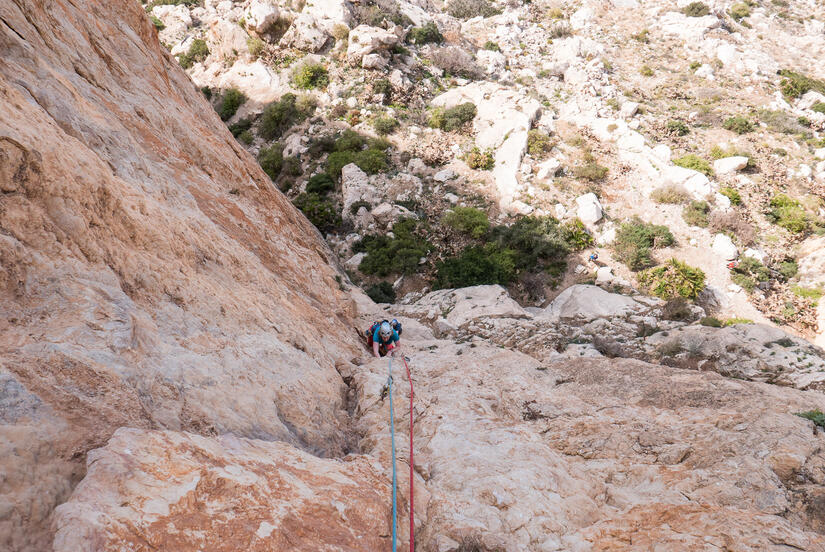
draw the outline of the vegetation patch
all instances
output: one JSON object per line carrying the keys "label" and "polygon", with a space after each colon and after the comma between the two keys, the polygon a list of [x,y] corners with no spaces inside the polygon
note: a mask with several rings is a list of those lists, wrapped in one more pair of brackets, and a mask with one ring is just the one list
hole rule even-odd
{"label": "vegetation patch", "polygon": [[396,294],[391,283],[382,281],[377,284],[368,287],[365,291],[368,296],[376,303],[394,303],[396,299]]}
{"label": "vegetation patch", "polygon": [[678,166],[694,170],[709,176],[713,175],[713,169],[708,161],[694,154],[687,154],[681,157],[673,159],[673,163]]}
{"label": "vegetation patch", "polygon": [[445,41],[443,36],[434,22],[430,22],[420,27],[415,27],[411,29],[407,36],[408,42],[418,45],[422,45],[430,43],[435,43],[439,44]]}
{"label": "vegetation patch", "polygon": [[742,201],[740,193],[735,188],[727,186],[729,187],[722,187],[719,192],[721,194],[729,199],[731,204],[735,206],[740,205]]}
{"label": "vegetation patch", "polygon": [[738,285],[750,293],[762,282],[767,282],[770,278],[770,271],[759,260],[749,257],[743,257],[736,266],[732,269],[731,280]]}
{"label": "vegetation patch", "polygon": [[710,327],[720,328],[724,325],[718,318],[710,316],[705,316],[700,321],[700,325]]}
{"label": "vegetation patch", "polygon": [[748,4],[744,2],[737,2],[731,6],[730,11],[730,15],[734,20],[738,22],[747,17],[750,16],[750,8]]}
{"label": "vegetation patch", "polygon": [[818,409],[803,412],[795,413],[795,415],[804,418],[813,422],[817,426],[825,430],[825,413],[824,413]]}
{"label": "vegetation patch", "polygon": [[303,212],[306,217],[322,232],[329,232],[341,225],[341,218],[337,208],[332,200],[324,195],[313,193],[302,193],[295,198],[293,202],[296,207]]}
{"label": "vegetation patch", "polygon": [[754,127],[753,123],[750,120],[743,116],[734,116],[727,119],[723,122],[723,128],[740,135],[748,133],[753,131]]}
{"label": "vegetation patch", "polygon": [[660,187],[656,189],[651,193],[651,197],[656,203],[665,204],[683,204],[690,200],[690,195],[683,187],[671,184]]}
{"label": "vegetation patch", "polygon": [[682,136],[686,135],[690,132],[690,128],[683,121],[679,120],[669,120],[666,125],[667,131],[671,134],[678,136]]}
{"label": "vegetation patch", "polygon": [[329,75],[327,70],[321,63],[305,63],[296,69],[292,76],[292,82],[297,88],[306,89],[325,88],[329,83]]}
{"label": "vegetation patch", "polygon": [[225,93],[222,99],[221,104],[218,110],[219,115],[223,121],[227,121],[234,116],[241,105],[247,101],[247,98],[245,94],[236,88],[230,88]]}
{"label": "vegetation patch", "polygon": [[689,4],[682,10],[684,14],[690,17],[700,17],[708,15],[711,12],[708,6],[702,2],[693,2]]}
{"label": "vegetation patch", "polygon": [[516,273],[516,252],[495,243],[489,243],[485,245],[475,245],[465,248],[458,256],[449,258],[438,263],[434,289],[457,288],[478,285],[495,284],[506,285],[512,281]]}
{"label": "vegetation patch", "polygon": [[494,154],[492,150],[486,150],[482,151],[478,147],[474,147],[471,151],[467,153],[465,160],[470,168],[476,170],[491,170],[494,168],[495,164]]}
{"label": "vegetation patch", "polygon": [[444,216],[444,223],[448,226],[458,231],[477,239],[482,237],[488,230],[490,226],[489,220],[486,212],[482,210],[471,207],[456,206]]}
{"label": "vegetation patch", "polygon": [[708,215],[710,211],[710,205],[705,201],[692,201],[683,208],[682,217],[690,226],[707,227],[709,222],[708,219]]}
{"label": "vegetation patch", "polygon": [[825,82],[817,79],[812,78],[797,72],[785,69],[780,71],[779,75],[783,77],[780,83],[780,88],[783,94],[789,99],[797,98],[812,90],[825,94]]}
{"label": "vegetation patch", "polygon": [[705,286],[706,275],[701,269],[692,267],[672,257],[665,265],[648,269],[639,273],[638,282],[656,296],[665,299],[680,297],[687,299],[695,299]]}
{"label": "vegetation patch", "polygon": [[551,150],[554,145],[549,135],[545,132],[538,129],[533,129],[528,132],[527,151],[533,157],[539,159],[545,157],[547,153]]}
{"label": "vegetation patch", "polygon": [[419,222],[414,219],[402,219],[393,226],[391,237],[384,233],[368,235],[354,244],[352,249],[356,252],[366,252],[367,254],[359,265],[359,270],[364,273],[384,277],[390,274],[412,274],[417,271],[420,259],[426,256],[431,248],[430,244],[417,233]]}
{"label": "vegetation patch", "polygon": [[790,197],[785,194],[778,194],[770,200],[770,208],[766,215],[769,220],[775,224],[788,230],[793,233],[802,233],[808,230],[810,223],[809,217],[802,205],[799,201]]}
{"label": "vegetation patch", "polygon": [[489,0],[450,0],[447,5],[446,12],[454,18],[465,20],[480,16],[485,17],[490,17],[501,12],[493,7]]}
{"label": "vegetation patch", "polygon": [[589,152],[586,152],[584,156],[584,165],[579,166],[574,168],[573,173],[575,178],[587,180],[593,182],[599,181],[604,179],[608,173],[609,169],[599,164]]}
{"label": "vegetation patch", "polygon": [[301,106],[304,110],[300,109],[296,104],[297,97],[294,94],[288,93],[282,96],[280,100],[270,103],[263,111],[260,118],[260,124],[258,128],[258,132],[261,137],[266,140],[272,140],[280,138],[285,131],[311,114],[311,108]]}
{"label": "vegetation patch", "polygon": [[204,61],[208,57],[210,52],[206,43],[203,39],[194,39],[187,52],[178,56],[179,62],[182,68],[187,69],[191,68],[196,63]]}
{"label": "vegetation patch", "polygon": [[369,139],[351,130],[346,130],[335,141],[333,147],[334,151],[328,156],[326,172],[329,176],[337,181],[341,174],[343,167],[354,162],[361,170],[368,174],[374,174],[385,171],[389,168],[388,156],[385,150],[391,145],[385,139]]}
{"label": "vegetation patch", "polygon": [[675,242],[674,237],[666,226],[647,223],[638,218],[634,218],[630,221],[622,224],[617,233],[613,245],[616,259],[625,264],[632,270],[637,271],[654,265],[651,250],[658,248],[672,246]]}
{"label": "vegetation patch", "polygon": [[391,117],[387,116],[381,116],[376,118],[373,122],[373,126],[376,132],[381,135],[386,135],[390,134],[395,131],[399,124],[397,120]]}
{"label": "vegetation patch", "polygon": [[473,103],[467,102],[448,109],[440,108],[433,109],[430,115],[429,124],[432,128],[438,128],[445,131],[452,131],[461,129],[466,124],[473,120],[477,113],[477,108]]}
{"label": "vegetation patch", "polygon": [[261,167],[273,181],[277,178],[280,173],[283,166],[283,147],[279,144],[276,143],[269,147],[261,149],[258,156],[258,161]]}

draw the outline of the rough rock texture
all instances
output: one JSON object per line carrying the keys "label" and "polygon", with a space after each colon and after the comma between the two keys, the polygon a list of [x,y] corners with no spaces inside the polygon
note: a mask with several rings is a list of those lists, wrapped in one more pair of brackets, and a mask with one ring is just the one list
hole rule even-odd
{"label": "rough rock texture", "polygon": [[343,384],[335,366],[352,358],[354,350],[348,335],[351,303],[336,284],[328,250],[312,226],[276,190],[249,154],[240,147],[175,61],[157,41],[155,30],[137,2],[59,1],[47,3],[15,0],[0,4],[0,230],[0,389],[0,455],[6,475],[0,479],[0,549],[46,550],[50,513],[82,475],[86,451],[104,445],[117,427],[166,428],[209,434],[231,432],[241,436],[284,440],[328,455],[348,450]]}
{"label": "rough rock texture", "polygon": [[90,452],[88,476],[76,489],[70,501],[57,508],[54,552],[164,550],[187,551],[360,550],[387,549],[390,518],[389,486],[376,462],[362,455],[341,460],[323,460],[283,443],[243,439],[232,436],[206,438],[184,433],[124,429],[118,430],[106,447]]}
{"label": "rough rock texture", "polygon": [[[476,536],[484,549],[539,551],[656,550],[676,551],[726,549],[748,551],[823,550],[820,482],[825,480],[825,440],[810,422],[793,414],[823,404],[821,394],[723,378],[718,375],[662,367],[631,360],[582,359],[572,362],[543,364],[530,357],[476,341],[460,344],[423,338],[415,341],[412,366],[416,394],[415,427],[417,546],[426,551],[454,551],[462,541]],[[387,363],[374,360],[354,376],[359,395],[363,449],[385,460],[389,453],[385,441],[388,404],[382,395]],[[395,409],[403,490],[407,488],[407,410]],[[409,393],[403,367],[396,368],[395,404],[405,404]]]}

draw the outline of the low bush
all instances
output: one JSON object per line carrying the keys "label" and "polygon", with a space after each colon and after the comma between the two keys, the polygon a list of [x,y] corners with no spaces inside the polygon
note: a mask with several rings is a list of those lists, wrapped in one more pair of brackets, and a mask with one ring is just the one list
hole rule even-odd
{"label": "low bush", "polygon": [[297,88],[306,89],[325,88],[329,83],[329,75],[327,70],[322,64],[309,62],[301,65],[296,69],[292,76],[292,82]]}
{"label": "low bush", "polygon": [[708,228],[711,233],[722,233],[734,236],[740,245],[748,246],[752,244],[756,241],[757,236],[755,228],[741,217],[737,212],[733,211],[721,212],[723,211],[713,211],[708,218]]}
{"label": "low bush", "polygon": [[700,269],[692,267],[673,258],[664,265],[648,269],[639,273],[638,282],[656,296],[665,299],[676,297],[682,297],[686,299],[695,299],[705,286],[705,273]]}
{"label": "low bush", "polygon": [[346,151],[355,152],[360,151],[367,145],[367,138],[364,136],[350,129],[347,129],[338,136],[334,141],[333,150],[337,152],[342,152]]}
{"label": "low bush", "polygon": [[654,72],[652,68],[646,64],[645,64],[640,67],[639,72],[642,76],[649,77],[653,76]]}
{"label": "low bush", "polygon": [[743,257],[732,271],[731,280],[738,285],[750,293],[756,288],[759,283],[768,281],[770,278],[770,272],[759,260],[749,257]]}
{"label": "low bush", "polygon": [[710,211],[710,207],[706,201],[692,201],[683,208],[682,217],[690,226],[704,227],[708,227],[708,215]]}
{"label": "low bush", "polygon": [[740,324],[754,324],[753,320],[744,318],[737,317],[733,317],[725,320],[723,324],[726,327],[735,325]]}
{"label": "low bush", "polygon": [[694,154],[687,154],[681,157],[673,159],[673,163],[678,166],[694,170],[702,173],[710,177],[713,173],[712,167],[708,161]]}
{"label": "low bush", "polygon": [[739,21],[746,17],[750,16],[750,9],[747,3],[743,2],[737,2],[731,6],[730,11],[730,15],[735,21]]}
{"label": "low bush", "polygon": [[783,94],[789,99],[797,98],[812,90],[825,94],[825,81],[814,79],[803,74],[788,70],[781,70],[778,74],[783,77],[780,83],[780,88]]}
{"label": "low bush", "polygon": [[509,249],[516,252],[516,269],[529,271],[544,269],[555,272],[564,267],[567,254],[577,248],[574,242],[581,239],[578,227],[561,225],[558,220],[550,216],[543,217],[527,216],[519,219],[510,226],[497,226],[491,231],[492,240],[500,244],[503,249]]}
{"label": "low bush", "polygon": [[293,94],[287,93],[282,96],[280,100],[270,103],[263,111],[260,118],[260,124],[258,128],[258,132],[261,137],[266,140],[272,140],[280,138],[285,131],[298,122],[310,114],[297,109],[296,103],[297,97]]}
{"label": "low bush", "polygon": [[471,207],[463,207],[459,206],[454,208],[444,216],[444,223],[452,228],[475,238],[480,238],[487,232],[490,226],[489,220],[486,212],[482,210]]}
{"label": "low bush", "polygon": [[204,61],[208,57],[210,52],[206,43],[203,39],[194,39],[187,52],[178,56],[179,62],[182,68],[187,69],[191,68],[196,63]]}
{"label": "low bush", "polygon": [[350,151],[337,151],[330,154],[327,161],[327,174],[332,178],[337,180],[340,177],[343,167],[351,163],[355,163],[361,170],[368,174],[375,174],[388,170],[388,158],[386,152],[376,149],[368,149],[356,152]]}
{"label": "low bush", "polygon": [[397,120],[391,117],[387,116],[380,116],[373,121],[373,126],[376,132],[380,135],[385,135],[390,134],[395,131],[399,124]]}
{"label": "low bush", "polygon": [[396,294],[392,285],[388,282],[378,282],[380,283],[368,287],[365,291],[368,296],[376,303],[394,303],[396,299]]}
{"label": "low bush", "polygon": [[372,84],[372,90],[373,94],[383,94],[385,97],[385,101],[389,99],[392,93],[392,85],[389,79],[384,78],[380,78],[375,80]]}
{"label": "low bush", "polygon": [[334,190],[335,188],[335,183],[329,175],[325,173],[319,173],[310,178],[306,186],[306,193],[313,193],[321,195],[325,195]]}
{"label": "low bush", "polygon": [[283,173],[290,176],[299,176],[303,173],[303,169],[300,161],[295,157],[288,157],[284,159],[282,169]]}
{"label": "low bush", "polygon": [[809,288],[802,286],[792,286],[791,290],[794,295],[807,299],[811,299],[815,302],[819,300],[825,293],[821,288]]}
{"label": "low bush", "polygon": [[244,130],[238,135],[237,139],[241,142],[246,145],[251,145],[254,141],[254,136],[250,130]]}
{"label": "low bush", "polygon": [[474,147],[471,151],[467,153],[465,160],[470,168],[476,170],[492,170],[495,165],[494,153],[490,150],[481,151],[478,147]]}
{"label": "low bush", "polygon": [[444,71],[448,74],[458,76],[469,79],[478,79],[483,73],[481,69],[475,62],[472,55],[462,48],[457,46],[445,46],[432,51],[430,58],[433,64]]}
{"label": "low bush", "polygon": [[245,94],[236,88],[230,88],[225,93],[222,99],[218,112],[222,120],[226,121],[235,115],[240,106],[248,100]]}
{"label": "low bush", "polygon": [[154,15],[150,15],[150,19],[153,25],[158,32],[159,32],[165,29],[165,24],[159,18]]}
{"label": "low bush", "polygon": [[784,194],[777,194],[770,200],[770,208],[767,214],[767,218],[773,223],[794,233],[803,233],[809,229],[810,221],[809,217],[802,205],[799,201]]}
{"label": "low bush", "polygon": [[736,133],[740,135],[748,133],[753,131],[754,127],[753,123],[745,117],[741,116],[734,116],[727,119],[723,122],[723,128]]}
{"label": "low bush", "polygon": [[675,243],[674,237],[666,226],[647,223],[638,218],[634,218],[620,226],[613,243],[613,247],[616,259],[625,264],[632,270],[637,271],[652,266],[653,262],[650,250],[662,247],[667,247]]}
{"label": "low bush", "polygon": [[587,152],[584,157],[584,164],[574,168],[573,172],[574,178],[587,180],[593,182],[599,181],[605,178],[609,171],[608,167],[601,166],[589,152]]}
{"label": "low bush", "polygon": [[447,4],[446,10],[448,14],[455,18],[465,20],[480,16],[486,17],[490,17],[499,13],[488,0],[450,0]]}
{"label": "low bush", "polygon": [[257,37],[249,37],[247,40],[247,47],[249,52],[251,56],[255,59],[259,58],[265,51],[265,42],[261,39]]}
{"label": "low bush", "polygon": [[676,185],[666,185],[656,189],[651,193],[651,197],[656,203],[665,204],[683,204],[690,200],[690,195],[683,187]]}
{"label": "low bush", "polygon": [[759,120],[767,125],[768,128],[773,131],[791,135],[800,135],[805,134],[806,129],[801,126],[797,118],[781,110],[775,110],[759,109],[758,114]]}
{"label": "low bush", "polygon": [[777,269],[781,276],[784,281],[788,281],[796,276],[798,272],[798,265],[796,261],[791,260],[789,261],[784,261],[779,264]]}
{"label": "low bush", "polygon": [[474,104],[467,102],[448,109],[440,108],[433,109],[430,115],[429,125],[434,128],[439,128],[445,131],[453,131],[461,128],[474,119],[477,113],[477,109]]}
{"label": "low bush", "polygon": [[445,41],[443,36],[434,22],[430,22],[420,27],[415,27],[408,32],[407,41],[413,44],[420,45],[431,43],[435,43],[439,44]]}
{"label": "low bush", "polygon": [[296,197],[293,203],[320,231],[325,233],[333,230],[341,224],[341,218],[339,213],[332,200],[325,196],[313,193],[302,193]]}
{"label": "low bush", "polygon": [[700,324],[703,326],[720,328],[724,325],[717,317],[707,316],[700,319]]}
{"label": "low bush", "polygon": [[446,259],[438,263],[434,289],[457,288],[479,285],[494,284],[506,285],[512,281],[517,273],[515,265],[516,253],[512,249],[502,248],[498,243],[489,243],[483,246],[476,245],[465,248],[458,256]]}
{"label": "low bush", "polygon": [[354,252],[366,252],[367,254],[359,265],[359,270],[364,273],[384,277],[392,273],[411,274],[418,270],[420,259],[426,256],[430,249],[430,244],[416,233],[418,222],[414,219],[402,219],[393,226],[393,237],[383,234],[368,235],[353,245]]}
{"label": "low bush", "polygon": [[729,199],[731,204],[735,206],[741,204],[742,202],[740,193],[735,188],[731,187],[722,187],[719,192],[721,194]]}
{"label": "low bush", "polygon": [[684,14],[690,17],[700,17],[708,15],[711,12],[708,6],[702,2],[693,2],[687,5],[682,11]]}
{"label": "low bush", "polygon": [[501,52],[501,49],[498,43],[491,41],[487,40],[483,46],[483,49],[486,50],[492,51]]}
{"label": "low bush", "polygon": [[670,120],[666,125],[667,130],[671,134],[679,136],[684,136],[690,132],[690,128],[683,121],[677,120]]}
{"label": "low bush", "polygon": [[808,411],[795,413],[795,415],[806,419],[811,421],[818,427],[825,429],[825,413],[824,413],[818,409]]}
{"label": "low bush", "polygon": [[552,149],[553,143],[549,135],[544,131],[537,129],[533,129],[528,132],[527,150],[530,155],[535,158],[542,158]]}
{"label": "low bush", "polygon": [[241,134],[245,132],[250,130],[253,121],[249,118],[244,118],[228,126],[229,131],[237,138]]}
{"label": "low bush", "polygon": [[647,44],[651,41],[649,37],[650,33],[649,29],[644,29],[636,33],[631,35],[631,38],[639,42]]}
{"label": "low bush", "polygon": [[571,25],[566,21],[557,21],[552,24],[548,30],[548,36],[552,39],[557,39],[566,37],[572,35],[573,30]]}
{"label": "low bush", "polygon": [[258,161],[261,167],[273,181],[277,178],[281,171],[283,164],[283,147],[279,144],[274,144],[268,148],[261,149],[258,155]]}
{"label": "low bush", "polygon": [[331,33],[334,39],[338,42],[347,40],[350,32],[350,28],[346,25],[341,23],[335,23],[332,28]]}
{"label": "low bush", "polygon": [[825,113],[825,103],[821,102],[816,102],[811,108],[811,110],[818,113]]}

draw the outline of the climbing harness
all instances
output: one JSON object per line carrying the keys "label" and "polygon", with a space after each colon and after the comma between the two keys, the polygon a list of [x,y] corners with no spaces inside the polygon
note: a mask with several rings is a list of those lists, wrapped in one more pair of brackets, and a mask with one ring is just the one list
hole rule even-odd
{"label": "climbing harness", "polygon": [[[396,452],[394,434],[394,412],[392,396],[392,385],[393,381],[392,372],[392,355],[389,359],[388,379],[386,386],[388,391],[390,411],[390,424],[392,459],[392,551],[397,552],[397,487]],[[410,481],[410,552],[414,552],[414,474],[413,439],[413,399],[414,395],[412,379],[406,357],[402,356],[410,386],[410,449],[409,453]]]}

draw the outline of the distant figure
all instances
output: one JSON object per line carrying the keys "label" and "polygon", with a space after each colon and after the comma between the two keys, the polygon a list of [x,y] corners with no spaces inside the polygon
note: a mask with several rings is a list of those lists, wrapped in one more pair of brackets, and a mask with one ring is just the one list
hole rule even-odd
{"label": "distant figure", "polygon": [[375,322],[366,333],[368,346],[372,348],[375,357],[381,357],[391,352],[393,355],[400,349],[400,335],[402,331],[401,325],[397,320],[393,319],[392,323],[386,320],[379,322]]}
{"label": "distant figure", "polygon": [[594,251],[591,254],[589,257],[589,261],[595,263],[598,259],[598,253]]}
{"label": "distant figure", "polygon": [[735,260],[728,262],[727,265],[726,265],[729,270],[732,270],[737,268],[739,263],[738,260]]}

